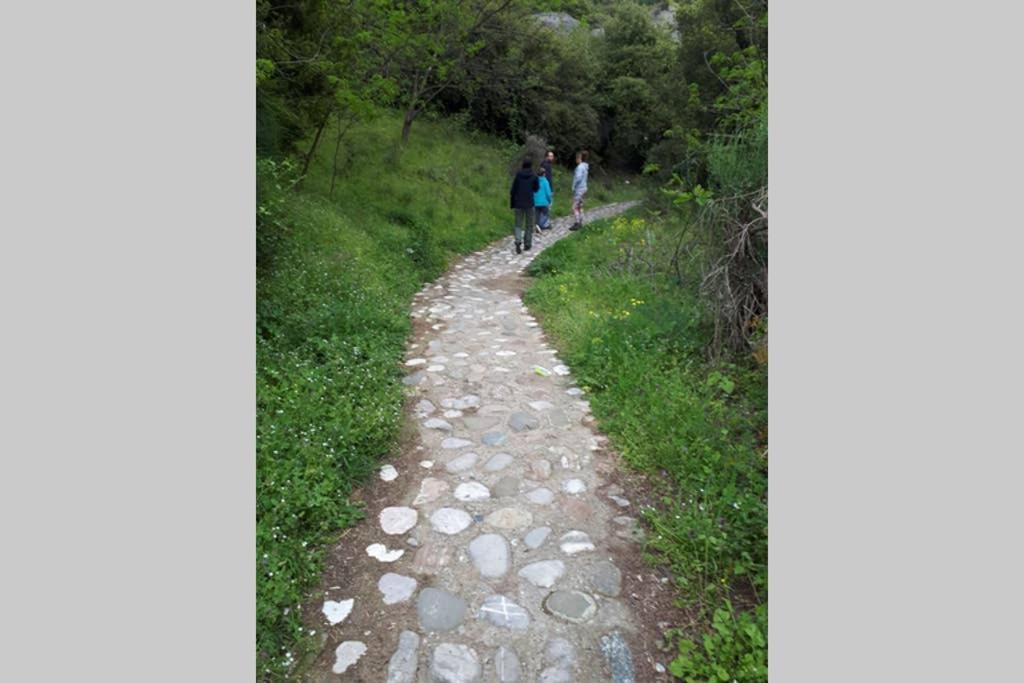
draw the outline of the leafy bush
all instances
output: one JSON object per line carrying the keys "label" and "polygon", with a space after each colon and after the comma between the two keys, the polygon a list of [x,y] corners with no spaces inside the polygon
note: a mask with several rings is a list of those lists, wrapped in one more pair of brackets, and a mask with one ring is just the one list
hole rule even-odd
{"label": "leafy bush", "polygon": [[679,654],[669,665],[669,672],[689,683],[760,683],[767,680],[767,610],[763,605],[750,612],[746,612],[736,615],[730,602],[726,601],[723,606],[715,610],[712,624],[714,629],[697,641],[682,637],[678,641]]}

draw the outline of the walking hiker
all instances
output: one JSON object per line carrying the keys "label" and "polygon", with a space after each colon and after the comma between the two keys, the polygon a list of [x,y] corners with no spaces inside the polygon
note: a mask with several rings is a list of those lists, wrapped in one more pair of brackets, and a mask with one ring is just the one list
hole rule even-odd
{"label": "walking hiker", "polygon": [[583,228],[583,202],[587,189],[587,183],[589,171],[589,165],[587,162],[588,152],[584,150],[576,154],[577,165],[574,172],[572,188],[573,196],[573,205],[572,205],[575,222],[569,229],[574,231]]}
{"label": "walking hiker", "polygon": [[549,212],[552,198],[552,194],[548,178],[543,174],[538,176],[539,188],[534,194],[534,203],[536,211],[536,222],[538,229],[542,231],[550,229]]}
{"label": "walking hiker", "polygon": [[510,192],[510,206],[514,211],[514,236],[516,253],[521,254],[523,245],[528,252],[532,247],[532,237],[535,224],[534,219],[534,194],[539,190],[540,186],[538,178],[532,170],[532,161],[528,158],[523,160],[522,167],[513,180]]}
{"label": "walking hiker", "polygon": [[550,187],[553,197],[553,178],[552,165],[556,159],[553,150],[548,150],[545,158],[541,165]]}

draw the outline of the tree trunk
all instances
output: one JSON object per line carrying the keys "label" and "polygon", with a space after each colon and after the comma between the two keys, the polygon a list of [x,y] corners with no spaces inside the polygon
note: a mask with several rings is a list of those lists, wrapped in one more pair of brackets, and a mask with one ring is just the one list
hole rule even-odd
{"label": "tree trunk", "polygon": [[306,156],[300,178],[296,185],[296,189],[300,186],[305,178],[317,148],[323,132],[332,112],[328,111],[320,123],[309,151]]}
{"label": "tree trunk", "polygon": [[413,122],[418,115],[419,111],[411,106],[406,112],[403,123],[401,139],[403,147],[407,144]]}

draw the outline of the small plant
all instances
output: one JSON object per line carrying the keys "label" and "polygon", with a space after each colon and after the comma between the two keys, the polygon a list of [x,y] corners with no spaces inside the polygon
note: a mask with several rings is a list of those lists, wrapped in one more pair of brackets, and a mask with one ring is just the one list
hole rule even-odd
{"label": "small plant", "polygon": [[726,601],[724,605],[715,610],[712,622],[712,629],[698,640],[685,638],[675,632],[679,654],[669,665],[669,673],[689,683],[762,683],[768,681],[767,658],[767,610],[763,604],[751,612],[735,613],[730,602]]}

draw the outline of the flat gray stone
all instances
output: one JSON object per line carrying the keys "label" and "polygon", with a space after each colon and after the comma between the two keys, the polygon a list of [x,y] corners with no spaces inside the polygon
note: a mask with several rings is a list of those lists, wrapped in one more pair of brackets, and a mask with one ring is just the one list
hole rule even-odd
{"label": "flat gray stone", "polygon": [[559,590],[549,594],[543,603],[545,610],[554,615],[574,623],[581,623],[590,619],[597,612],[597,606],[592,597],[579,591],[567,591]]}
{"label": "flat gray stone", "polygon": [[445,420],[438,418],[429,418],[423,422],[423,426],[428,429],[433,429],[447,431],[452,431],[453,427],[450,423]]}
{"label": "flat gray stone", "polygon": [[419,384],[426,377],[426,373],[423,371],[418,371],[406,376],[402,379],[402,383],[407,386],[414,386]]}
{"label": "flat gray stone", "polygon": [[478,482],[465,482],[457,486],[453,494],[456,499],[465,502],[475,502],[490,499],[491,493],[486,486]]}
{"label": "flat gray stone", "polygon": [[429,415],[436,411],[436,406],[430,401],[426,399],[421,399],[416,406],[417,413],[421,416]]}
{"label": "flat gray stone", "polygon": [[589,582],[594,591],[600,594],[612,597],[616,597],[620,594],[622,577],[621,572],[615,565],[608,561],[601,561],[592,566],[589,570]]}
{"label": "flat gray stone", "polygon": [[393,535],[398,535],[403,534],[416,525],[418,518],[418,513],[414,508],[398,506],[400,507],[386,507],[379,514],[379,520],[381,528],[386,534]]}
{"label": "flat gray stone", "polygon": [[533,517],[531,513],[520,508],[506,507],[495,511],[491,513],[485,518],[485,522],[492,526],[503,529],[514,529],[528,526],[533,522]]}
{"label": "flat gray stone", "polygon": [[552,530],[551,528],[546,526],[534,529],[525,535],[524,539],[524,544],[530,549],[535,549],[541,546],[549,536]]}
{"label": "flat gray stone", "polygon": [[581,479],[575,478],[565,481],[562,485],[562,490],[566,493],[573,495],[585,492],[587,488],[585,483]]}
{"label": "flat gray stone", "polygon": [[471,648],[462,644],[442,643],[436,647],[432,655],[430,669],[430,683],[480,683],[482,670],[478,654]]}
{"label": "flat gray stone", "polygon": [[506,434],[503,432],[495,432],[493,431],[484,433],[481,438],[482,443],[489,446],[501,446],[506,442],[507,438]]}
{"label": "flat gray stone", "polygon": [[485,598],[479,612],[479,617],[495,625],[515,630],[526,630],[530,623],[529,615],[525,609],[502,595],[492,595]]}
{"label": "flat gray stone", "polygon": [[505,575],[509,568],[510,552],[508,542],[499,534],[482,534],[469,543],[468,550],[471,560],[481,575],[488,578],[497,578]]}
{"label": "flat gray stone", "polygon": [[532,430],[537,429],[540,425],[539,419],[532,415],[522,412],[516,412],[511,414],[508,420],[508,425],[513,431],[520,432],[527,430]]}
{"label": "flat gray stone", "polygon": [[600,648],[606,659],[612,672],[612,683],[635,683],[635,676],[632,657],[628,646],[619,632],[601,637]]}
{"label": "flat gray stone", "polygon": [[417,666],[417,654],[420,641],[419,635],[414,632],[405,630],[400,635],[398,647],[389,661],[386,683],[414,683]]}
{"label": "flat gray stone", "polygon": [[576,661],[576,654],[575,647],[565,638],[557,637],[549,640],[545,646],[544,658],[547,663],[553,666],[557,666],[569,668],[575,665]]}
{"label": "flat gray stone", "polygon": [[514,457],[506,453],[498,453],[489,459],[484,466],[485,471],[494,472],[502,470],[514,461]]}
{"label": "flat gray stone", "polygon": [[421,481],[420,490],[413,502],[413,506],[419,506],[435,502],[451,489],[446,481],[439,479],[430,477],[426,477]]}
{"label": "flat gray stone", "polygon": [[448,462],[445,466],[446,470],[451,473],[457,473],[462,472],[471,468],[474,466],[478,458],[477,453],[468,452]]}
{"label": "flat gray stone", "polygon": [[430,520],[432,527],[441,534],[452,535],[457,534],[469,527],[472,522],[471,516],[463,510],[446,507],[437,510],[431,515]]}
{"label": "flat gray stone", "polygon": [[565,554],[572,555],[581,552],[594,550],[596,548],[591,541],[589,535],[584,532],[577,530],[573,530],[563,535],[560,539],[560,548]]}
{"label": "flat gray stone", "polygon": [[498,683],[519,683],[522,676],[522,670],[518,655],[514,649],[503,645],[498,648],[495,657],[495,671]]}
{"label": "flat gray stone", "polygon": [[569,425],[569,420],[563,410],[555,409],[547,413],[548,418],[553,426],[558,427]]}
{"label": "flat gray stone", "polygon": [[441,443],[441,447],[444,449],[457,449],[472,445],[471,441],[465,439],[454,437],[447,437]]}
{"label": "flat gray stone", "polygon": [[421,627],[427,631],[443,632],[452,630],[458,627],[464,619],[467,606],[465,601],[459,597],[441,589],[430,587],[421,590],[417,603],[417,610]]}
{"label": "flat gray stone", "polygon": [[565,565],[561,560],[544,560],[529,564],[519,570],[518,576],[525,579],[535,586],[546,588],[552,587],[556,581],[564,575],[566,570]]}
{"label": "flat gray stone", "polygon": [[630,506],[630,502],[626,499],[616,495],[609,495],[609,498],[619,506],[624,508]]}
{"label": "flat gray stone", "polygon": [[338,646],[335,651],[336,660],[331,670],[335,673],[342,674],[359,660],[365,653],[367,649],[366,645],[360,641],[345,641]]}
{"label": "flat gray stone", "polygon": [[389,572],[384,574],[378,581],[378,588],[382,594],[384,603],[388,605],[406,601],[412,596],[416,589],[418,583],[415,579],[398,574]]}
{"label": "flat gray stone", "polygon": [[475,432],[487,430],[499,424],[500,420],[494,417],[478,416],[468,416],[462,419],[468,429]]}
{"label": "flat gray stone", "polygon": [[549,489],[543,487],[539,487],[530,491],[526,494],[526,498],[532,503],[540,505],[548,505],[554,500],[554,493]]}
{"label": "flat gray stone", "polygon": [[518,478],[510,476],[503,477],[493,486],[492,491],[496,497],[507,497],[516,495],[519,492],[520,482]]}

